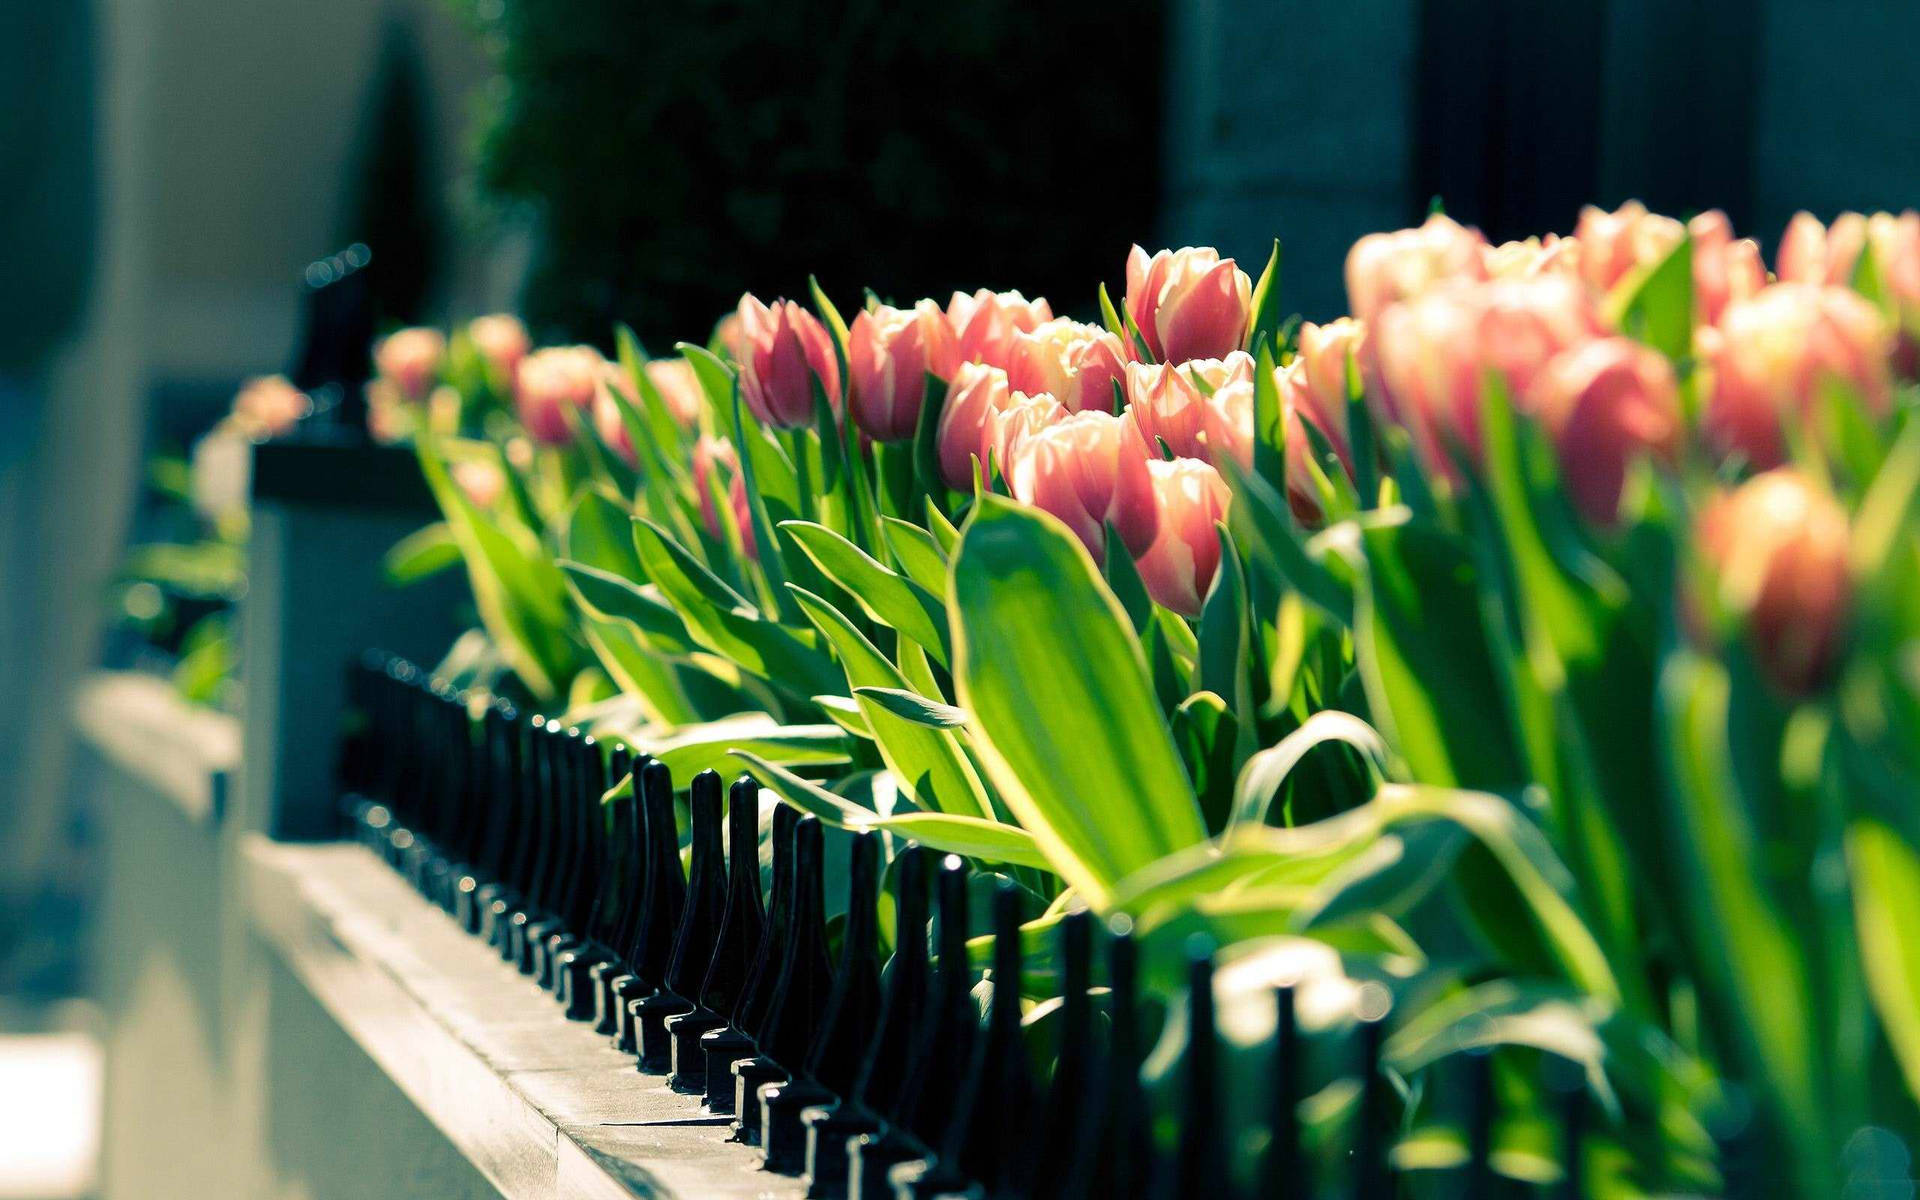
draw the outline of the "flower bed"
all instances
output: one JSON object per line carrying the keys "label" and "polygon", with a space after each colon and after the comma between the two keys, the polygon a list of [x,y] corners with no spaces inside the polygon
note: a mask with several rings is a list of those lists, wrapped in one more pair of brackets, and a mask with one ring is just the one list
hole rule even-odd
{"label": "flower bed", "polygon": [[[1389,1012],[1385,1071],[1322,1071],[1287,1118],[1330,1187],[1373,1186],[1337,1162],[1372,1136],[1410,1194],[1448,1194],[1461,1170],[1546,1186],[1577,1164],[1567,1195],[1738,1191],[1742,1161],[1779,1194],[1839,1195],[1848,1180],[1903,1176],[1920,1074],[1920,969],[1896,918],[1920,904],[1920,735],[1909,646],[1920,626],[1914,333],[1920,326],[1920,215],[1795,219],[1773,270],[1713,212],[1684,224],[1631,206],[1583,213],[1574,234],[1495,246],[1444,216],[1356,243],[1346,262],[1351,316],[1322,325],[1285,318],[1277,252],[1257,279],[1208,249],[1132,254],[1119,304],[1098,290],[1098,324],[1056,318],[1046,301],[987,291],[899,308],[870,297],[849,323],[816,285],[811,305],[746,297],[708,341],[653,360],[621,329],[614,361],[584,347],[535,348],[508,318],[387,338],[371,405],[379,430],[412,439],[447,520],[396,552],[401,574],[460,552],[483,624],[436,672],[463,695],[498,695],[658,763],[678,782],[740,771],[783,804],[890,856],[907,843],[970,860],[1031,948],[1090,914],[1126,925],[1146,997],[1185,996],[1184,974],[1215,963],[1222,1107],[1202,1158],[1252,1188],[1275,1123],[1245,1098],[1264,1094],[1277,984],[1349,1000],[1312,1020],[1349,1031],[1367,1003]],[[1168,1005],[1167,1035],[1144,1063],[1151,1113],[1197,1103],[1183,1044],[1191,998]],[[1053,1013],[1083,1000],[1031,965],[1021,976],[1037,1054]],[[1554,1081],[1569,1064],[1589,1104],[1584,1138],[1564,1135]],[[940,1167],[989,1174],[936,1134],[917,1133]],[[1139,1147],[1190,1170],[1171,1119]],[[683,826],[719,821],[718,781]],[[616,770],[607,811],[632,800]]]}

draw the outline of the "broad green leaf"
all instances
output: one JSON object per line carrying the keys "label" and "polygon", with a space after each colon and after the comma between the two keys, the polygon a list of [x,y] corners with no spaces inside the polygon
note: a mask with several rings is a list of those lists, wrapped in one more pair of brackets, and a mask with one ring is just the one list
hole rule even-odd
{"label": "broad green leaf", "polygon": [[[1255,346],[1256,366],[1254,376],[1253,473],[1265,480],[1276,483],[1283,482],[1286,477],[1285,453],[1286,431],[1284,404],[1279,392],[1274,349],[1269,339],[1256,335]],[[1270,262],[1270,270],[1278,264]]]}
{"label": "broad green leaf", "polygon": [[1123,612],[1076,537],[1053,517],[987,496],[971,518],[953,564],[949,600],[956,617],[954,674],[961,706],[972,714],[976,749],[1004,801],[1044,850],[1060,876],[1100,909],[1115,882],[1167,853],[1204,840],[1205,824],[1149,682],[1142,650]]}
{"label": "broad green leaf", "polygon": [[1665,257],[1625,277],[1608,297],[1606,305],[1611,325],[1657,350],[1677,363],[1692,354],[1692,320],[1693,294],[1691,237],[1683,237]]}
{"label": "broad green leaf", "polygon": [[1154,607],[1134,560],[1111,523],[1105,525],[1105,547],[1104,580],[1120,603],[1136,633],[1144,636],[1153,618]]}
{"label": "broad green leaf", "polygon": [[664,738],[638,740],[633,748],[666,764],[676,779],[686,780],[709,768],[724,772],[737,766],[733,756],[741,751],[789,768],[817,768],[842,766],[850,761],[848,735],[836,725],[783,725],[765,714],[743,714],[681,729]]}
{"label": "broad green leaf", "polygon": [[460,547],[447,523],[440,521],[429,524],[399,540],[382,559],[382,576],[390,586],[405,586],[436,574],[461,562]]}
{"label": "broad green leaf", "polygon": [[1273,241],[1271,254],[1253,289],[1248,345],[1259,345],[1264,337],[1270,341],[1278,334],[1282,320],[1282,300],[1281,277],[1282,253],[1280,241],[1276,237]]}
{"label": "broad green leaf", "polygon": [[1920,908],[1920,855],[1889,825],[1871,818],[1859,818],[1848,829],[1846,844],[1862,963],[1875,1008],[1912,1092],[1920,1095],[1920,942],[1911,935],[1908,921]]}
{"label": "broad green leaf", "polygon": [[562,557],[637,582],[644,582],[645,578],[638,554],[634,548],[632,530],[633,509],[606,489],[587,485],[577,493],[565,516],[561,540]]}
{"label": "broad green leaf", "polygon": [[638,584],[617,575],[562,558],[558,564],[567,577],[570,593],[577,604],[592,617],[627,621],[654,653],[680,656],[692,654],[697,648],[687,631],[686,623],[654,585]]}
{"label": "broad green leaf", "polygon": [[799,808],[831,824],[855,830],[880,830],[908,838],[936,851],[955,854],[990,862],[1048,870],[1053,868],[1030,834],[1017,826],[956,813],[906,812],[883,815],[855,804],[752,753],[743,751],[735,755],[768,787]]}
{"label": "broad green leaf", "polygon": [[928,650],[943,667],[948,663],[946,607],[939,598],[906,576],[893,572],[851,542],[824,526],[804,521],[789,521],[780,525],[829,579],[843,587],[870,619],[906,635]]}
{"label": "broad green leaf", "polygon": [[941,811],[981,817],[991,816],[992,808],[984,788],[953,732],[902,718],[881,702],[858,694],[858,689],[873,687],[908,691],[908,681],[840,612],[820,597],[795,587],[800,607],[833,647],[850,688],[854,689],[884,760],[902,788],[920,806]]}
{"label": "broad green leaf", "polygon": [[854,688],[855,697],[872,700],[893,715],[930,728],[943,729],[964,728],[968,715],[959,708],[929,699],[916,692],[898,688],[862,686]]}
{"label": "broad green leaf", "polygon": [[1242,768],[1236,785],[1230,827],[1265,824],[1271,804],[1287,774],[1313,749],[1331,743],[1345,744],[1361,755],[1379,781],[1388,776],[1390,754],[1383,737],[1367,723],[1350,714],[1331,709],[1315,713],[1274,746],[1253,755]]}
{"label": "broad green leaf", "polygon": [[[903,574],[936,597],[944,595],[948,565],[946,554],[930,532],[907,521],[894,517],[881,517],[881,524],[884,537],[894,560]],[[940,620],[945,624],[945,611],[942,603]]]}
{"label": "broad green leaf", "polygon": [[[1222,550],[1218,570],[1203,604],[1198,635],[1198,682],[1201,690],[1210,691],[1226,701],[1236,725],[1232,775],[1253,754],[1256,744],[1256,719],[1252,691],[1252,677],[1259,655],[1249,622],[1247,585],[1238,551],[1224,524],[1214,529]],[[1226,815],[1224,811],[1210,815],[1222,821]]]}

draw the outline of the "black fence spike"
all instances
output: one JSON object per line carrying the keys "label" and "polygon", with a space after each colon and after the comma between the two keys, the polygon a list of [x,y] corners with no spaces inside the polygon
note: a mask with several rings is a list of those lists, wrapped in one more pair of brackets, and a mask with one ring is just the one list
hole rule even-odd
{"label": "black fence spike", "polygon": [[639,1005],[663,985],[671,960],[672,946],[685,912],[687,882],[681,864],[673,780],[669,769],[658,760],[649,759],[638,771],[640,802],[636,811],[641,823],[643,870],[640,913],[636,923],[634,941],[625,951],[630,981],[615,987],[616,1048],[637,1055],[640,1050],[637,1025]]}
{"label": "black fence spike", "polygon": [[848,1139],[880,1132],[883,1120],[892,1118],[910,1058],[914,1033],[919,1029],[927,999],[929,973],[927,876],[933,852],[910,842],[894,859],[895,947],[885,975],[880,1007],[854,1081],[845,1098],[838,1103],[809,1109],[802,1115],[807,1131],[805,1176],[811,1200],[837,1200],[848,1193]]}
{"label": "black fence spike", "polygon": [[610,785],[608,756],[612,749],[590,735],[583,739],[577,788],[582,814],[587,830],[588,857],[593,873],[590,885],[590,901],[579,945],[562,951],[556,961],[556,993],[569,1020],[593,1020],[598,1006],[592,972],[618,960],[611,935],[619,904],[616,894],[623,859],[612,827],[617,808],[603,802]]}
{"label": "black fence spike", "polygon": [[1129,917],[1121,913],[1109,920],[1107,954],[1109,1036],[1106,1054],[1098,1059],[1093,1078],[1097,1087],[1089,1110],[1090,1121],[1075,1150],[1076,1167],[1061,1195],[1069,1200],[1138,1193],[1152,1166],[1151,1143],[1140,1079],[1143,1051],[1137,1006],[1138,952]]}
{"label": "black fence spike", "polygon": [[699,990],[694,1011],[668,1019],[672,1061],[669,1084],[674,1091],[703,1096],[706,1090],[706,1060],[700,1044],[703,1035],[723,1029],[734,1015],[749,980],[764,935],[765,913],[760,887],[758,783],[744,775],[729,788],[727,819],[728,867],[725,910]]}
{"label": "black fence spike", "polygon": [[1271,1068],[1273,1080],[1272,1107],[1269,1116],[1269,1143],[1259,1193],[1263,1200],[1308,1200],[1314,1193],[1313,1176],[1303,1149],[1299,1107],[1304,1097],[1302,1062],[1304,1049],[1298,1024],[1296,989],[1290,984],[1275,988],[1275,1028],[1271,1051]]}
{"label": "black fence spike", "polygon": [[846,911],[840,959],[826,1006],[801,1069],[784,1084],[771,1085],[762,1091],[761,1135],[767,1170],[784,1175],[800,1175],[806,1167],[806,1129],[801,1120],[804,1110],[846,1096],[860,1069],[864,1041],[870,1037],[881,994],[877,944],[877,919],[880,835],[868,832],[851,834]]}
{"label": "black fence spike", "polygon": [[1381,1054],[1385,1033],[1384,1017],[1363,1016],[1358,1023],[1360,1098],[1354,1118],[1352,1195],[1358,1200],[1391,1200],[1392,1188],[1386,1153],[1385,1106],[1386,1082],[1381,1070]]}
{"label": "black fence spike", "polygon": [[1213,943],[1202,935],[1196,935],[1186,946],[1188,1029],[1178,1142],[1172,1166],[1173,1187],[1165,1193],[1170,1196],[1220,1197],[1227,1192],[1226,1155],[1221,1118],[1218,1039],[1214,989]]}
{"label": "black fence spike", "polygon": [[936,873],[938,958],[933,991],[915,1038],[911,1062],[893,1120],[882,1134],[857,1136],[848,1142],[850,1191],[857,1196],[885,1196],[891,1171],[927,1156],[950,1124],[978,1036],[978,1018],[971,996],[972,972],[968,957],[968,866],[959,856],[947,855]]}
{"label": "black fence spike", "polygon": [[1039,1117],[1038,1132],[1032,1146],[1034,1162],[1031,1190],[1036,1197],[1060,1195],[1075,1164],[1075,1149],[1094,1099],[1090,1092],[1096,1056],[1091,998],[1093,914],[1084,908],[1064,914],[1056,929],[1056,952],[1061,978],[1061,1006],[1058,1051]]}
{"label": "black fence spike", "polygon": [[1493,1133],[1495,1110],[1491,1052],[1483,1047],[1474,1047],[1459,1056],[1465,1081],[1464,1094],[1467,1102],[1466,1129],[1467,1162],[1465,1166],[1466,1196],[1492,1196],[1495,1183],[1492,1161]]}
{"label": "black fence spike", "polygon": [[1561,1180],[1553,1194],[1559,1200],[1585,1200],[1587,1193],[1585,1182],[1585,1141],[1588,1116],[1586,1082],[1583,1069],[1571,1060],[1549,1058],[1547,1064],[1547,1090],[1555,1097],[1561,1132],[1560,1153]]}
{"label": "black fence spike", "polygon": [[685,904],[663,980],[655,993],[636,1002],[636,1027],[641,1071],[664,1075],[672,1066],[670,1040],[664,1024],[669,1017],[692,1011],[696,994],[709,961],[711,949],[724,911],[726,878],[722,832],[724,799],[718,773],[710,770],[697,773],[689,788],[691,839]]}
{"label": "black fence spike", "polygon": [[942,1158],[952,1165],[950,1186],[983,1185],[988,1198],[1010,1200],[1024,1194],[1032,1177],[1029,1128],[1035,1109],[1035,1088],[1022,1029],[1023,958],[1021,936],[1022,913],[1021,888],[1010,879],[1002,879],[994,894],[991,1000],[985,1035],[974,1056],[967,1101],[942,1146]]}
{"label": "black fence spike", "polygon": [[530,925],[539,918],[545,904],[555,840],[546,765],[548,754],[547,717],[536,712],[522,727],[519,781],[529,834],[523,861],[519,903],[508,917],[502,955],[524,974],[531,973],[532,965],[527,935]]}
{"label": "black fence spike", "polygon": [[795,830],[794,897],[789,934],[789,952],[783,959],[768,1011],[754,1035],[759,1055],[735,1064],[735,1136],[741,1141],[756,1146],[760,1138],[760,1089],[787,1078],[803,1064],[812,1039],[821,1021],[833,981],[825,931],[823,833],[817,816],[803,816]]}
{"label": "black fence spike", "polygon": [[635,774],[635,759],[629,746],[615,745],[608,756],[608,777],[613,787],[626,789],[608,804],[610,871],[609,892],[612,908],[606,927],[606,942],[612,956],[593,965],[588,973],[593,1026],[597,1033],[612,1035],[618,1031],[616,981],[632,978],[626,957],[634,939],[644,882],[644,846],[639,813],[638,780]]}
{"label": "black fence spike", "polygon": [[800,818],[799,810],[783,803],[774,810],[772,822],[772,888],[766,920],[766,930],[736,1013],[728,1026],[702,1036],[701,1045],[706,1062],[704,1099],[707,1110],[729,1116],[734,1112],[735,1086],[732,1065],[756,1054],[753,1034],[761,1027],[775,992],[791,925],[794,891],[795,832]]}

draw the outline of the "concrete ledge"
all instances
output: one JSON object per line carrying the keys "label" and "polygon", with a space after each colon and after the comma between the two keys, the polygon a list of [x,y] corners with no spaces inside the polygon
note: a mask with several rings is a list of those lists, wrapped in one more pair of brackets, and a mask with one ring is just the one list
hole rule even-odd
{"label": "concrete ledge", "polygon": [[240,722],[233,716],[188,704],[165,679],[138,672],[99,672],[80,682],[73,703],[74,721],[82,737],[111,763],[171,799],[194,824],[216,827],[223,818],[228,792],[239,763],[241,740]]}
{"label": "concrete ledge", "polygon": [[694,1099],[673,1093],[583,1026],[565,1021],[547,996],[455,926],[366,850],[349,842],[295,846],[248,834],[241,841],[242,892],[253,929],[338,1023],[434,1125],[510,1200],[558,1197],[704,1200],[797,1200],[804,1191],[798,1182],[760,1172],[756,1155],[726,1141],[727,1125],[702,1113]]}

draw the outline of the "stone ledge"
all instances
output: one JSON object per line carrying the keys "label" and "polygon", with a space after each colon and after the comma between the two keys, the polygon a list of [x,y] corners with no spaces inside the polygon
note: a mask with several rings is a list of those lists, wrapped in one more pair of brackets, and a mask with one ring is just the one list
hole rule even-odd
{"label": "stone ledge", "polygon": [[726,1141],[727,1127],[655,1077],[643,1076],[601,1036],[562,1018],[550,998],[454,925],[366,850],[350,843],[293,845],[250,834],[242,838],[243,894],[253,928],[327,1011],[403,1092],[509,1200],[566,1197],[672,1200],[798,1200],[800,1183],[760,1172],[755,1154]]}
{"label": "stone ledge", "polygon": [[241,736],[239,721],[230,715],[191,705],[165,679],[132,670],[91,674],[78,685],[72,707],[76,729],[104,758],[174,802],[193,824],[217,827],[225,814],[227,794],[239,763]]}

